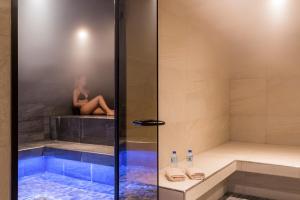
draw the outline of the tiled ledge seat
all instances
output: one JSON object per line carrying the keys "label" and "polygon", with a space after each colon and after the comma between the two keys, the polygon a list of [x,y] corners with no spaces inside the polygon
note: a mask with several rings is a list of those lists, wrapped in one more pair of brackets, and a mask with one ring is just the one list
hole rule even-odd
{"label": "tiled ledge seat", "polygon": [[49,141],[45,141],[30,143],[24,144],[19,146],[18,148],[19,152],[22,151],[28,151],[40,148],[51,148],[65,150],[73,151],[77,151],[89,153],[103,154],[104,155],[114,156],[114,148],[113,146],[99,145],[89,144],[77,143],[62,141],[57,141],[51,140]]}
{"label": "tiled ledge seat", "polygon": [[[223,181],[236,171],[249,172],[271,175],[294,178],[300,179],[300,147],[290,146],[246,143],[230,142],[194,156],[194,165],[202,170],[206,175],[206,179],[202,182],[195,180],[187,180],[183,182],[169,182],[164,175],[164,168],[160,172],[159,180],[161,200],[169,199],[176,200],[196,200]],[[185,168],[186,162],[179,163],[179,167]]]}
{"label": "tiled ledge seat", "polygon": [[74,115],[72,116],[54,116],[50,118],[50,125],[51,139],[56,140],[73,142],[90,144],[107,145],[114,146],[114,125],[115,127],[114,117],[106,116],[92,116]]}

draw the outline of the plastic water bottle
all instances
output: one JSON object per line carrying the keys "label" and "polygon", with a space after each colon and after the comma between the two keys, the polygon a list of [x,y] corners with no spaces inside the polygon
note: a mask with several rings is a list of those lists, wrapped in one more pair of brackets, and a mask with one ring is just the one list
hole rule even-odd
{"label": "plastic water bottle", "polygon": [[172,151],[171,160],[171,167],[176,168],[178,165],[177,161],[178,162],[176,151]]}
{"label": "plastic water bottle", "polygon": [[187,158],[188,167],[192,167],[193,165],[193,155],[192,150],[188,150],[186,160]]}

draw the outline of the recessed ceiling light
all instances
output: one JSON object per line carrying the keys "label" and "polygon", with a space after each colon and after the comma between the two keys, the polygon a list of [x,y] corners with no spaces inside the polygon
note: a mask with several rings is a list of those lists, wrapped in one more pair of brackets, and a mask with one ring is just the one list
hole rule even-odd
{"label": "recessed ceiling light", "polygon": [[87,30],[85,29],[80,29],[80,31],[79,29],[77,33],[78,39],[82,40],[86,40],[87,39],[89,35]]}
{"label": "recessed ceiling light", "polygon": [[282,9],[283,9],[283,8],[287,2],[287,0],[269,0],[272,2],[270,2],[273,9],[279,11]]}

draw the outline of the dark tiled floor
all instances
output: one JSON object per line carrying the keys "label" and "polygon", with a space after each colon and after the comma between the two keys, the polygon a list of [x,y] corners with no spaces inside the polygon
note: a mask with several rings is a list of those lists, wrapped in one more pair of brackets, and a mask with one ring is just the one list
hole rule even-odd
{"label": "dark tiled floor", "polygon": [[257,197],[246,195],[239,194],[233,193],[227,193],[224,197],[219,200],[272,200],[270,199]]}

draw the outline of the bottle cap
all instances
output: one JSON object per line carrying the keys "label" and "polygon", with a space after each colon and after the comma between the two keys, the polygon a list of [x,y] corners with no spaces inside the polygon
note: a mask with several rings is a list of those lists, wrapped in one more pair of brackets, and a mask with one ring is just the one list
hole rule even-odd
{"label": "bottle cap", "polygon": [[176,154],[176,151],[172,151],[173,154]]}
{"label": "bottle cap", "polygon": [[193,150],[188,150],[189,153],[193,152],[191,151]]}

